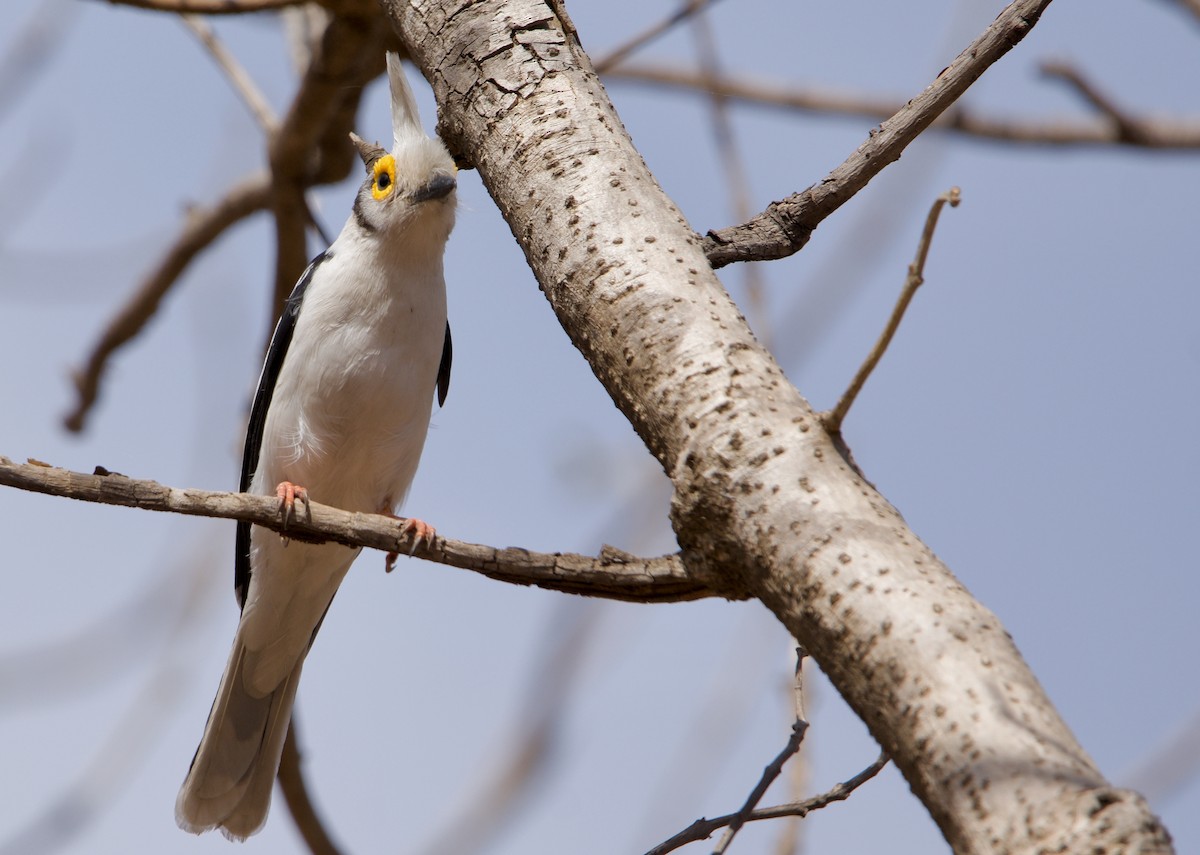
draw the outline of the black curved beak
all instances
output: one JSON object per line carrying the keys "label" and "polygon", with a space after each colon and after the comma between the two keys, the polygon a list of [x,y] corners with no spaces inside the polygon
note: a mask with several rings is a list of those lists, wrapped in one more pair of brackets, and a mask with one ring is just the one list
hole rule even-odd
{"label": "black curved beak", "polygon": [[433,177],[428,183],[412,192],[411,199],[414,203],[418,203],[429,200],[443,198],[455,190],[457,183],[455,177],[450,175],[440,174]]}

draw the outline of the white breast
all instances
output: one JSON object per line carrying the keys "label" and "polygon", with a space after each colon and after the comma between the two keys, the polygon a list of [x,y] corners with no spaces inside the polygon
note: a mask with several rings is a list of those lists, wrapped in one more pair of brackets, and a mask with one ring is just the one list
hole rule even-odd
{"label": "white breast", "polygon": [[271,494],[278,482],[286,480],[308,488],[312,500],[349,510],[369,512],[390,511],[401,502],[413,479],[428,427],[446,328],[446,297],[440,262],[404,267],[367,262],[364,253],[344,251],[338,241],[331,248],[331,256],[317,269],[304,297],[291,344],[280,373],[265,426],[262,449],[252,491]]}

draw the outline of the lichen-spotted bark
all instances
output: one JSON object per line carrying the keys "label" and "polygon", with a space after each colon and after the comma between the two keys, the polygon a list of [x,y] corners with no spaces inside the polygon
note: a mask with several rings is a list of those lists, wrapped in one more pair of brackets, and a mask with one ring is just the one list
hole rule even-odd
{"label": "lichen-spotted bark", "polygon": [[438,95],[443,133],[478,168],[565,330],[674,483],[673,521],[687,565],[730,594],[760,598],[808,649],[888,751],[958,852],[1087,851],[1114,828],[1138,851],[1170,851],[1165,833],[1137,795],[1112,791],[1058,716],[994,615],[974,601],[889,504],[842,460],[808,404],[754,337],[706,260],[697,237],[639,157],[567,22],[550,5],[532,0],[449,3],[385,0],[384,6]]}

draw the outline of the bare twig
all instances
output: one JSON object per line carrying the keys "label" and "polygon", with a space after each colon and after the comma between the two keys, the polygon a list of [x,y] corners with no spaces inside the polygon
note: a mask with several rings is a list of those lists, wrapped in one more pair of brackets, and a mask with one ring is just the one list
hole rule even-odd
{"label": "bare twig", "polygon": [[886,351],[916,291],[924,281],[923,272],[933,235],[943,206],[948,203],[955,208],[961,200],[961,192],[958,187],[953,187],[948,191],[938,196],[929,210],[914,260],[909,266],[904,287],[884,330],[835,407],[823,415],[823,421],[827,430],[832,434],[840,434],[845,417],[865,383]]}
{"label": "bare twig", "polygon": [[698,12],[702,11],[717,0],[685,0],[673,13],[653,24],[594,61],[594,68],[599,73],[606,73],[633,53]]}
{"label": "bare twig", "polygon": [[[837,801],[843,801],[856,789],[879,773],[887,763],[889,759],[886,753],[882,753],[871,765],[847,781],[837,784],[827,792],[803,801],[752,811],[744,821],[755,821],[792,816],[803,817],[816,810],[821,809]],[[701,818],[679,833],[650,850],[646,855],[664,855],[690,843],[706,839],[719,829],[730,825],[741,814],[735,813],[711,819]]]}
{"label": "bare twig", "polygon": [[113,352],[136,336],[156,311],[160,302],[191,262],[214,242],[231,226],[248,216],[265,208],[270,201],[270,183],[267,174],[257,174],[234,186],[217,204],[210,208],[193,208],[189,212],[182,232],[125,305],[111,321],[90,353],[83,368],[74,373],[74,381],[79,397],[74,409],[63,419],[67,430],[78,432],[83,429],[88,415],[99,393],[101,377]]}
{"label": "bare twig", "polygon": [[307,0],[106,0],[112,5],[121,5],[154,11],[181,14],[187,13],[213,15],[250,13],[275,10],[307,2]]}
{"label": "bare twig", "polygon": [[288,809],[312,855],[340,855],[341,851],[332,840],[313,804],[303,773],[303,759],[298,746],[296,714],[293,710],[291,721],[286,735],[280,764],[277,775]]}
{"label": "bare twig", "polygon": [[273,132],[278,122],[266,98],[245,69],[217,38],[211,26],[202,18],[193,14],[185,14],[180,17],[184,24],[201,42],[224,72],[235,90],[245,103],[262,130],[268,134]]}
{"label": "bare twig", "polygon": [[[85,501],[190,515],[243,520],[286,534],[290,538],[315,542],[329,541],[392,552],[407,552],[411,542],[401,533],[404,520],[372,514],[353,513],[310,502],[303,513],[284,524],[277,497],[168,487],[149,480],[138,480],[100,469],[101,474],[89,475],[34,462],[22,465],[0,456],[0,485]],[[569,553],[539,553],[513,547],[500,549],[437,537],[432,545],[416,547],[416,557],[484,574],[495,580],[605,598],[639,602],[668,602],[692,600],[712,596],[739,598],[739,592],[722,589],[721,580],[695,577],[677,554],[643,560],[607,546],[597,558]]]}
{"label": "bare twig", "polygon": [[772,203],[765,211],[745,223],[717,231],[709,231],[703,246],[714,269],[735,261],[764,260],[785,257],[800,250],[818,224],[858,192],[885,167],[900,157],[903,150],[979,78],[989,67],[1014,47],[1032,28],[1051,0],[1016,0],[921,93],[870,135],[841,166],[820,182],[780,202]]}
{"label": "bare twig", "polygon": [[797,647],[797,661],[794,686],[794,701],[797,707],[797,714],[787,743],[784,748],[767,766],[745,802],[728,825],[726,831],[712,855],[724,855],[734,838],[768,790],[781,773],[785,763],[799,751],[809,725],[803,713],[803,673],[802,668],[805,655],[802,647]]}
{"label": "bare twig", "polygon": [[[796,720],[807,720],[806,709],[806,689],[803,666],[808,652],[798,644],[795,649],[796,663],[791,689],[792,703]],[[775,855],[795,855],[800,851],[803,826],[800,817],[789,817],[781,825],[780,834],[775,844]],[[798,758],[790,766],[789,788],[793,802],[799,802],[808,787],[808,766]]]}
{"label": "bare twig", "polygon": [[[965,136],[1013,144],[1043,146],[1123,146],[1191,150],[1200,149],[1200,119],[1170,120],[1121,112],[1127,123],[1136,133],[1124,134],[1108,120],[1087,120],[1043,121],[982,115],[962,105],[954,105],[930,125],[930,130],[957,133]],[[681,89],[699,94],[718,93],[729,99],[748,104],[814,114],[882,119],[891,116],[904,107],[901,99],[875,95],[836,91],[826,88],[808,88],[793,84],[724,75],[715,80],[696,70],[639,64],[620,66],[605,73],[606,80]]]}

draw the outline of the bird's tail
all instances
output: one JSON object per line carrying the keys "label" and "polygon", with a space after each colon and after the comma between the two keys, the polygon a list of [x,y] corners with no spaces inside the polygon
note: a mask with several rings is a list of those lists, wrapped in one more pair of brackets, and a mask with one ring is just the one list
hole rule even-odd
{"label": "bird's tail", "polygon": [[287,678],[267,695],[256,697],[247,690],[244,680],[245,647],[239,630],[201,741],[176,801],[176,820],[181,829],[197,834],[218,827],[229,839],[243,839],[257,832],[265,823],[304,658],[300,658]]}

